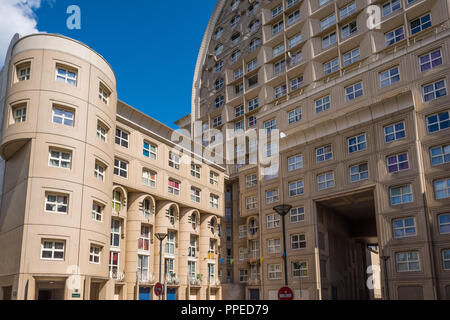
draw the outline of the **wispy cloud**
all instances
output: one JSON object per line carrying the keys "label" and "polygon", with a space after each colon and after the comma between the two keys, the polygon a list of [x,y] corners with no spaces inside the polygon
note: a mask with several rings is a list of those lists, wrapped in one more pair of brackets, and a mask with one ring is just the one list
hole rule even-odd
{"label": "wispy cloud", "polygon": [[0,0],[0,66],[4,65],[5,56],[10,42],[14,34],[18,33],[22,35],[26,35],[38,32],[36,17],[34,11],[38,9],[43,2],[53,2],[46,0]]}

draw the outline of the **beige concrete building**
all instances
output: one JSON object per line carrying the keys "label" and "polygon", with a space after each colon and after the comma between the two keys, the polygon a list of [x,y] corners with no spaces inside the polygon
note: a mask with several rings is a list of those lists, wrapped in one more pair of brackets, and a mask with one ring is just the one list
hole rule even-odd
{"label": "beige concrete building", "polygon": [[224,210],[224,168],[203,159],[184,149],[180,152],[173,142],[173,130],[117,99],[115,73],[103,58],[82,43],[57,35],[39,34],[20,38],[16,36],[12,41],[0,79],[0,100],[2,124],[0,147],[2,180],[0,219],[0,299],[36,300],[154,299],[153,286],[159,279],[160,245],[155,233],[167,233],[162,248],[162,279],[167,289],[167,299],[221,299],[221,289],[218,273],[218,249],[220,245],[220,223]]}
{"label": "beige concrete building", "polygon": [[[284,285],[285,272],[297,299],[450,299],[450,97],[448,93],[450,57],[450,2],[446,0],[263,0],[257,1],[219,0],[207,28],[200,50],[194,78],[191,114],[177,121],[179,126],[192,132],[194,137],[212,149],[229,142],[225,130],[243,130],[242,136],[253,129],[280,132],[280,141],[259,146],[259,154],[276,154],[280,169],[271,172],[248,155],[255,147],[253,138],[234,143],[224,149],[238,157],[245,154],[246,163],[226,166],[229,177],[225,187],[225,213],[221,253],[228,258],[221,266],[224,298],[277,299],[277,290]],[[294,207],[286,217],[286,257],[283,248],[280,218],[272,208],[281,203]],[[282,266],[287,258],[287,270]]]}

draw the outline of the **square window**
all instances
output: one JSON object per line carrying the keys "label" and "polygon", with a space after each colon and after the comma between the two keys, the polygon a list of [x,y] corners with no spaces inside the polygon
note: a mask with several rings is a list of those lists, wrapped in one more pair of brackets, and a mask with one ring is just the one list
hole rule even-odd
{"label": "square window", "polygon": [[400,122],[392,125],[387,126],[384,128],[385,140],[386,143],[390,143],[394,141],[404,139],[406,136],[405,124],[404,122]]}

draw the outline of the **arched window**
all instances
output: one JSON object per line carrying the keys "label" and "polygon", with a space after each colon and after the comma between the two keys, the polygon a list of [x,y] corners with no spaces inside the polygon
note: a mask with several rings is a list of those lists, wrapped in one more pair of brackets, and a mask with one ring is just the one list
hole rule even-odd
{"label": "arched window", "polygon": [[169,220],[172,225],[175,225],[176,217],[176,212],[174,206],[171,206],[168,211],[168,216]]}
{"label": "arched window", "polygon": [[191,221],[192,229],[195,230],[197,229],[197,217],[196,213],[192,213],[191,217]]}

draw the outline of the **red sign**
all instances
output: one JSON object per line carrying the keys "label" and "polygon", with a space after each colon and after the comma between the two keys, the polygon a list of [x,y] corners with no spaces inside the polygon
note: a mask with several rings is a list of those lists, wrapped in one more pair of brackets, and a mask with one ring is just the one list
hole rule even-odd
{"label": "red sign", "polygon": [[156,296],[160,296],[162,294],[163,288],[161,283],[156,283],[154,288],[154,292]]}
{"label": "red sign", "polygon": [[294,295],[292,290],[288,287],[284,287],[280,289],[278,293],[278,299],[282,301],[289,301],[294,299]]}

